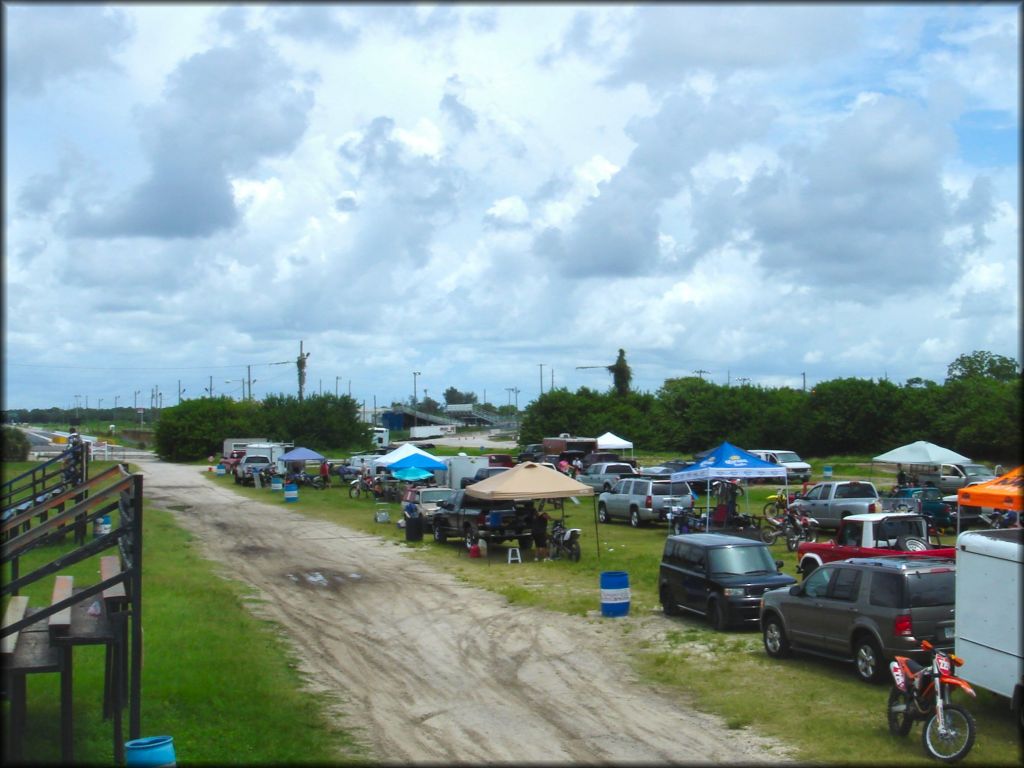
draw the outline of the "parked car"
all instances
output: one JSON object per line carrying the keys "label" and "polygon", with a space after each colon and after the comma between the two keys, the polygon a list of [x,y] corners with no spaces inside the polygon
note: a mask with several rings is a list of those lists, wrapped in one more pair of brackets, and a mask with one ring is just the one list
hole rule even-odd
{"label": "parked car", "polygon": [[800,483],[809,482],[811,477],[811,466],[800,458],[798,454],[790,450],[768,449],[752,449],[748,452],[767,462],[785,467],[789,482]]}
{"label": "parked car", "polygon": [[689,484],[684,481],[670,482],[667,477],[655,478],[646,477],[637,479],[625,478],[619,480],[610,491],[602,492],[598,499],[598,518],[601,523],[608,523],[615,519],[628,520],[633,527],[652,522],[667,522],[671,506],[693,507],[693,498]]}
{"label": "parked car", "polygon": [[494,467],[499,466],[509,468],[514,467],[516,463],[513,457],[509,454],[496,454],[487,454],[489,466]]}
{"label": "parked car", "polygon": [[773,561],[767,546],[763,542],[717,533],[699,533],[667,536],[659,573],[659,598],[665,614],[671,616],[686,610],[707,617],[716,629],[722,630],[734,623],[757,624],[759,618],[760,598],[766,590],[795,585],[796,579],[781,572],[782,561]]}
{"label": "parked car", "polygon": [[955,598],[955,561],[950,558],[896,557],[851,558],[828,563],[813,571],[802,584],[765,593],[761,602],[760,618],[765,650],[772,658],[781,658],[795,650],[854,662],[857,676],[868,682],[881,681],[886,675],[888,662],[897,654],[922,659],[920,642],[927,639],[937,648],[952,650],[955,638],[954,610]]}
{"label": "parked car", "polygon": [[632,477],[638,475],[637,471],[629,463],[617,462],[610,463],[600,462],[592,465],[577,476],[577,480],[592,487],[598,491],[609,491],[621,479],[627,476]]}
{"label": "parked car", "polygon": [[822,528],[835,529],[843,518],[850,515],[872,513],[881,511],[881,504],[877,490],[872,483],[865,481],[824,481],[816,484],[804,494],[797,497],[791,506],[797,513],[815,518]]}
{"label": "parked car", "polygon": [[543,444],[527,444],[517,456],[517,462],[521,463],[525,461],[530,461],[539,462],[544,460],[545,453]]}
{"label": "parked car", "polygon": [[464,489],[468,486],[486,479],[502,472],[507,471],[510,467],[500,466],[489,466],[478,469],[473,476],[461,478],[460,487]]}
{"label": "parked car", "polygon": [[413,487],[408,488],[403,497],[403,504],[411,503],[415,505],[417,514],[423,517],[423,530],[433,531],[433,518],[439,507],[440,503],[451,499],[455,490],[445,487]]}
{"label": "parked car", "polygon": [[[890,496],[881,499],[883,511],[909,511],[918,512],[926,517],[934,527],[940,530],[956,527],[957,505],[948,503],[943,497],[942,491],[935,487],[901,487],[895,489]],[[965,527],[962,522],[960,527]]]}
{"label": "parked car", "polygon": [[910,473],[916,480],[916,484],[921,486],[930,485],[934,486],[944,493],[949,494],[969,485],[985,482],[995,479],[995,475],[991,469],[983,465],[974,463],[964,464],[941,464],[937,472],[932,468],[911,465]]}

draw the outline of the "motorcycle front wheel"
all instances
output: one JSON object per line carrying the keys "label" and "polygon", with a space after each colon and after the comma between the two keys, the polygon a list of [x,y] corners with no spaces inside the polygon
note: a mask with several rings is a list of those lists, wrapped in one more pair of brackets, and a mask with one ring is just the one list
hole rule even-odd
{"label": "motorcycle front wheel", "polygon": [[357,499],[360,497],[360,488],[357,486],[349,486],[349,494],[350,498]]}
{"label": "motorcycle front wheel", "polygon": [[761,540],[768,546],[774,545],[778,537],[779,533],[778,529],[767,527],[763,527],[760,534]]}
{"label": "motorcycle front wheel", "polygon": [[[902,691],[894,684],[890,690],[887,708],[887,715],[889,732],[894,736],[907,737],[912,727],[914,719],[912,709],[913,705],[909,696]],[[895,711],[897,707],[903,707],[903,711]]]}
{"label": "motorcycle front wheel", "polygon": [[975,740],[976,728],[972,715],[961,706],[951,704],[943,707],[944,729],[937,713],[927,720],[922,732],[922,742],[926,752],[938,760],[950,763],[958,761],[967,755],[971,749]]}

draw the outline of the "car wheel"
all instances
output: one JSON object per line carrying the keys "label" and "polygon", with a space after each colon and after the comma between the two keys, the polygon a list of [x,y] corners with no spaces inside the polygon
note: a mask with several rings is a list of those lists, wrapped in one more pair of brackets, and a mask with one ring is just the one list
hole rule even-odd
{"label": "car wheel", "polygon": [[727,629],[729,624],[727,609],[722,599],[713,599],[709,605],[708,614],[709,619],[714,629],[718,631],[723,631]]}
{"label": "car wheel", "polygon": [[[891,735],[904,737],[908,735],[914,722],[912,703],[909,696],[902,691],[894,684],[890,690],[887,708],[888,728]],[[901,707],[903,711],[894,711],[896,707]]]}
{"label": "car wheel", "polygon": [[856,675],[862,680],[870,683],[877,682],[885,669],[884,660],[877,642],[869,635],[862,634],[855,639],[853,649]]}
{"label": "car wheel", "polygon": [[763,640],[766,653],[773,658],[783,658],[789,655],[790,648],[788,639],[782,626],[780,620],[777,616],[771,615],[764,621],[763,634]]}
{"label": "car wheel", "polygon": [[433,528],[433,537],[436,542],[441,543],[445,543],[447,540],[447,535],[444,531],[439,524],[435,524]]}
{"label": "car wheel", "polygon": [[659,590],[659,597],[663,610],[664,615],[669,616],[676,616],[680,614],[680,610],[671,599],[667,585],[662,585]]}
{"label": "car wheel", "polygon": [[634,508],[630,510],[629,521],[630,525],[635,528],[639,528],[641,524],[639,514],[637,509]]}
{"label": "car wheel", "polygon": [[897,541],[897,546],[901,549],[907,551],[925,551],[929,549],[927,542],[917,537],[900,537]]}
{"label": "car wheel", "polygon": [[606,523],[610,522],[610,520],[605,503],[599,503],[598,508],[598,519],[600,523]]}

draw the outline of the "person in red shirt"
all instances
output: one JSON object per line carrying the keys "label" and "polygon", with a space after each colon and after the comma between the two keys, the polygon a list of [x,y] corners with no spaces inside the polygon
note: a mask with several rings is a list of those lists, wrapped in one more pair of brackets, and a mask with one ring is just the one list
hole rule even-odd
{"label": "person in red shirt", "polygon": [[325,488],[330,487],[330,465],[326,458],[320,463],[319,473]]}

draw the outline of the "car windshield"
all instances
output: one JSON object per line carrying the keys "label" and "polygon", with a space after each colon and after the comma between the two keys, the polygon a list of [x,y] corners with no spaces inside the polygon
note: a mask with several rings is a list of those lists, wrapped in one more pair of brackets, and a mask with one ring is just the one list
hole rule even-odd
{"label": "car windshield", "polygon": [[633,468],[627,464],[610,464],[605,467],[604,472],[610,474],[634,474]]}
{"label": "car windshield", "polygon": [[994,476],[991,470],[983,465],[969,464],[964,466],[967,476]]}
{"label": "car windshield", "polygon": [[735,546],[715,548],[709,551],[709,561],[711,573],[719,575],[742,575],[764,573],[772,573],[776,571],[775,565],[767,548],[763,546]]}
{"label": "car windshield", "polygon": [[881,521],[876,529],[876,540],[892,540],[901,537],[917,537],[927,540],[927,533],[925,519],[918,517],[899,519],[889,518]]}
{"label": "car windshield", "polygon": [[452,490],[425,490],[420,492],[419,499],[421,503],[433,503],[448,499],[452,495]]}
{"label": "car windshield", "polygon": [[955,600],[955,572],[950,569],[938,571],[913,573],[908,576],[911,607],[925,607],[949,605],[953,605]]}
{"label": "car windshield", "polygon": [[795,452],[789,451],[783,451],[779,452],[776,452],[776,456],[779,462],[801,462],[802,460]]}

